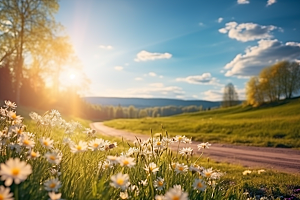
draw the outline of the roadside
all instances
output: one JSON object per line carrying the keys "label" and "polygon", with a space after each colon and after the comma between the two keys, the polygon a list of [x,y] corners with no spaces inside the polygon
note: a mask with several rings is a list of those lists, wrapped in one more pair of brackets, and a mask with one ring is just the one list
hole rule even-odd
{"label": "roadside", "polygon": [[[277,148],[261,147],[239,146],[226,144],[212,144],[209,149],[205,150],[203,155],[212,159],[216,161],[222,162],[226,162],[234,164],[238,164],[247,167],[257,168],[261,167],[269,169],[277,170],[282,172],[291,173],[295,173],[300,174],[300,150]],[[136,140],[136,137],[144,140],[150,137],[146,135],[137,134],[129,132],[123,130],[119,130],[109,127],[105,126],[102,122],[97,122],[95,123],[91,123],[90,126],[92,128],[103,134],[114,137],[123,137],[125,140],[132,141]],[[201,142],[194,142],[193,140],[192,144],[181,144],[180,148],[188,146],[194,149],[196,153],[202,153],[197,150],[197,146]],[[176,146],[170,148],[177,148],[177,144]]]}

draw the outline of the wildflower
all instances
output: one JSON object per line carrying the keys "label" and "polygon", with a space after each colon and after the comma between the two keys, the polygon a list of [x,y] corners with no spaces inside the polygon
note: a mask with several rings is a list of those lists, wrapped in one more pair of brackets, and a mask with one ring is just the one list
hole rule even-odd
{"label": "wildflower", "polygon": [[264,169],[259,170],[257,171],[259,175],[260,174],[266,172]]}
{"label": "wildflower", "polygon": [[50,169],[51,174],[54,176],[60,176],[61,175],[61,171],[60,173],[57,169]]}
{"label": "wildflower", "polygon": [[206,186],[202,179],[195,179],[193,185],[194,189],[196,189],[200,191],[205,191],[206,187]]}
{"label": "wildflower", "polygon": [[111,164],[117,164],[118,162],[119,157],[115,156],[107,156],[107,160],[110,161]]}
{"label": "wildflower", "polygon": [[179,151],[180,154],[183,155],[192,155],[193,151],[194,150],[190,147],[186,148],[184,148]]}
{"label": "wildflower", "polygon": [[210,169],[204,169],[201,174],[202,176],[207,178],[211,178],[211,177],[213,173],[213,172],[212,168],[208,168]]}
{"label": "wildflower", "polygon": [[68,137],[66,137],[65,139],[64,137],[62,143],[64,144],[71,145],[69,146],[74,145],[74,142]]}
{"label": "wildflower", "polygon": [[25,135],[21,135],[23,136],[19,138],[19,144],[22,146],[24,146],[29,149],[33,148],[35,144],[35,142],[28,137],[28,136],[24,134]]}
{"label": "wildflower", "polygon": [[195,164],[191,164],[189,168],[190,171],[193,172],[202,172],[203,171],[203,167],[201,167],[198,165],[194,163]]}
{"label": "wildflower", "polygon": [[44,138],[40,138],[41,145],[46,148],[49,149],[53,148],[53,140],[52,140],[49,138],[48,138],[42,137]]}
{"label": "wildflower", "polygon": [[61,182],[56,178],[54,179],[49,179],[44,182],[45,190],[55,192],[59,191],[58,190],[61,186]]}
{"label": "wildflower", "polygon": [[151,173],[157,173],[155,172],[159,171],[159,169],[155,163],[151,162],[148,166],[146,164],[144,170],[145,168],[146,172],[150,174]]}
{"label": "wildflower", "polygon": [[62,156],[62,154],[57,152],[47,152],[45,155],[46,159],[47,157],[48,162],[52,163],[53,164],[57,164],[57,165],[61,162]]}
{"label": "wildflower", "polygon": [[146,178],[145,180],[141,180],[140,184],[144,186],[147,186],[148,184],[148,182]]}
{"label": "wildflower", "polygon": [[35,152],[31,149],[28,153],[28,158],[34,159],[40,156],[39,152]]}
{"label": "wildflower", "polygon": [[130,184],[129,179],[129,178],[128,174],[125,174],[119,173],[111,177],[111,181],[110,185],[116,188],[121,188],[122,191],[123,189],[123,191],[127,189]]}
{"label": "wildflower", "polygon": [[139,149],[135,147],[130,147],[127,152],[126,155],[129,156],[130,156],[135,153],[139,152]]}
{"label": "wildflower", "polygon": [[119,157],[118,162],[119,162],[121,166],[126,166],[131,168],[131,167],[135,165],[134,158],[124,156],[120,156],[122,157]]}
{"label": "wildflower", "polygon": [[16,109],[17,105],[16,107],[16,103],[9,101],[5,101],[5,103],[4,107],[8,108],[9,109],[14,109],[12,110]]}
{"label": "wildflower", "polygon": [[188,166],[183,163],[181,164],[178,163],[176,166],[175,171],[177,174],[187,172],[188,168]]}
{"label": "wildflower", "polygon": [[28,178],[26,177],[32,173],[32,170],[31,165],[27,164],[26,162],[22,161],[21,162],[19,158],[12,159],[14,158],[9,158],[11,159],[7,160],[5,164],[3,162],[1,165],[0,174],[1,176],[1,180],[5,181],[5,185],[8,186],[10,186],[14,180],[15,184],[19,184]]}
{"label": "wildflower", "polygon": [[3,200],[12,200],[15,198],[11,197],[14,195],[11,193],[10,194],[10,189],[8,188],[3,187],[5,186],[0,186],[0,199]]}
{"label": "wildflower", "polygon": [[84,132],[85,133],[89,136],[91,137],[95,136],[96,132],[96,130],[88,128],[86,128]]}
{"label": "wildflower", "polygon": [[173,138],[175,142],[179,142],[180,144],[180,142],[185,143],[185,141],[186,137],[184,136],[179,135]]}
{"label": "wildflower", "polygon": [[129,197],[128,193],[127,192],[127,191],[123,192],[120,192],[120,198],[123,199],[128,199]]}
{"label": "wildflower", "polygon": [[107,169],[113,166],[111,164],[110,161],[106,161],[102,162],[100,161],[98,165],[99,169]]}
{"label": "wildflower", "polygon": [[159,177],[155,180],[154,181],[154,187],[158,190],[163,190],[165,185],[164,179],[160,177]]}
{"label": "wildflower", "polygon": [[73,153],[83,152],[86,151],[88,146],[87,147],[87,142],[80,141],[78,144],[72,145],[70,146],[72,154]]}
{"label": "wildflower", "polygon": [[171,163],[170,165],[170,169],[172,170],[175,170],[178,163],[179,162],[175,163]]}
{"label": "wildflower", "polygon": [[170,189],[168,189],[170,190],[166,192],[165,196],[165,200],[188,200],[188,193],[187,193],[183,191],[182,191],[181,187],[174,187]]}
{"label": "wildflower", "polygon": [[251,174],[251,171],[249,170],[244,170],[246,171],[242,172],[243,175],[247,175]]}
{"label": "wildflower", "polygon": [[61,197],[62,194],[60,193],[55,194],[55,192],[49,192],[48,194],[50,198],[49,200],[62,200]]}
{"label": "wildflower", "polygon": [[202,143],[197,145],[198,149],[198,150],[205,149],[209,148],[211,145],[211,143],[210,145],[207,141],[206,143]]}
{"label": "wildflower", "polygon": [[97,138],[95,139],[91,141],[90,141],[88,145],[89,145],[89,150],[90,148],[93,152],[94,151],[101,149],[99,148],[105,145],[103,145],[104,141],[105,140]]}
{"label": "wildflower", "polygon": [[155,198],[155,200],[165,200],[165,197],[162,195],[156,195]]}
{"label": "wildflower", "polygon": [[13,123],[16,124],[20,124],[22,121],[23,117],[19,116],[17,116],[15,112],[11,111],[8,111],[7,113],[7,117],[9,117],[12,121],[13,119]]}

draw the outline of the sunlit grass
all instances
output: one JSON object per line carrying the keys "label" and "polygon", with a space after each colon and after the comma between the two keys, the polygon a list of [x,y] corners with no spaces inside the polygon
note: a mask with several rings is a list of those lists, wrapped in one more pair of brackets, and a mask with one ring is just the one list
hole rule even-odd
{"label": "sunlit grass", "polygon": [[153,132],[160,132],[162,124],[171,135],[183,134],[193,138],[193,140],[227,143],[252,145],[259,146],[300,148],[300,112],[300,99],[294,99],[273,107],[268,106],[257,108],[237,106],[230,108],[224,108],[208,111],[203,111],[195,113],[191,113],[168,117],[135,119],[118,119],[105,122],[104,124],[118,129],[124,129],[138,133],[149,134],[151,128]]}

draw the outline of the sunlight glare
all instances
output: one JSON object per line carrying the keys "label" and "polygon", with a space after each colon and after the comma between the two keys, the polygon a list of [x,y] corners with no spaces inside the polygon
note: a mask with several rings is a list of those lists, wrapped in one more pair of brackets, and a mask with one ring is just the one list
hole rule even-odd
{"label": "sunlight glare", "polygon": [[74,74],[70,74],[69,77],[72,81],[73,80],[76,78],[76,75]]}

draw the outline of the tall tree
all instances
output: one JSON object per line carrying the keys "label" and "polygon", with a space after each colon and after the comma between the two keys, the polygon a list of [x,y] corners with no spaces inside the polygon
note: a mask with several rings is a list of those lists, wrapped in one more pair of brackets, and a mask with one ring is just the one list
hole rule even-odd
{"label": "tall tree", "polygon": [[225,107],[229,107],[237,105],[239,103],[238,96],[238,95],[233,84],[231,83],[230,83],[226,85],[224,89],[223,99],[222,106]]}
{"label": "tall tree", "polygon": [[38,51],[37,49],[41,47],[39,43],[53,38],[60,27],[55,21],[54,15],[58,10],[59,7],[58,0],[0,0],[0,14],[1,28],[2,32],[0,42],[4,42],[7,50],[4,56],[8,54],[14,54],[14,70],[15,80],[16,100],[19,104],[20,96],[20,88],[22,81],[25,63],[25,58],[32,59],[32,54]]}

